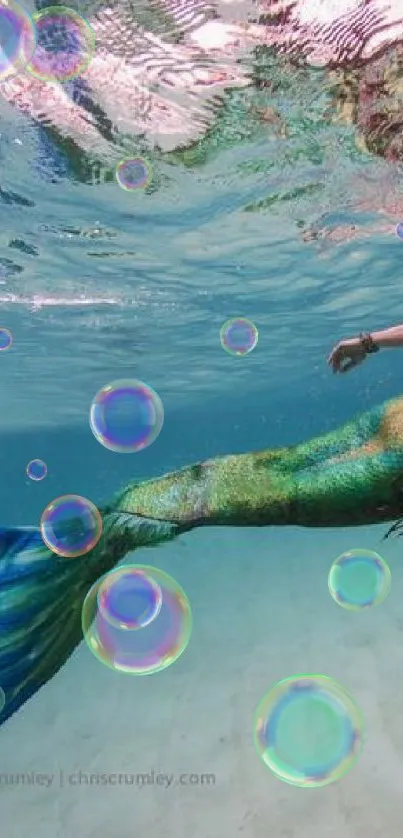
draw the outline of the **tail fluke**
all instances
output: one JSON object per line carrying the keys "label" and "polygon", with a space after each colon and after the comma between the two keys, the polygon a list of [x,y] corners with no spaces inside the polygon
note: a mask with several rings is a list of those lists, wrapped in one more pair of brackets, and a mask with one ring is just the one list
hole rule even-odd
{"label": "tail fluke", "polygon": [[0,684],[5,696],[5,703],[0,715],[0,725],[23,705],[60,667],[80,640],[81,634],[80,624],[79,591],[82,586],[82,559],[65,560],[57,556],[45,547],[39,530],[32,528],[1,528],[0,533]]}

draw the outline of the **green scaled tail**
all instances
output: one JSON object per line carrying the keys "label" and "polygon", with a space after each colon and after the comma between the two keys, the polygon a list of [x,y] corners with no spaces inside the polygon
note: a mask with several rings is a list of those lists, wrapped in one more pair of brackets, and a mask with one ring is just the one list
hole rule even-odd
{"label": "green scaled tail", "polygon": [[90,586],[130,551],[142,546],[153,546],[199,526],[246,526],[297,525],[311,527],[355,526],[394,521],[403,517],[403,398],[393,400],[362,415],[335,431],[295,446],[216,458],[190,466],[157,479],[127,486],[103,512],[103,534],[97,548],[79,559],[61,559],[45,548],[38,529],[0,529],[0,685],[6,694],[6,704],[0,716],[0,724],[17,710],[63,665],[82,638],[81,625],[82,605]]}
{"label": "green scaled tail", "polygon": [[296,525],[310,527],[356,526],[396,520],[403,516],[403,399],[395,399],[360,416],[337,430],[295,446],[221,457],[203,462],[125,490],[119,499],[119,508],[149,516],[177,522],[182,530],[200,526],[245,526]]}

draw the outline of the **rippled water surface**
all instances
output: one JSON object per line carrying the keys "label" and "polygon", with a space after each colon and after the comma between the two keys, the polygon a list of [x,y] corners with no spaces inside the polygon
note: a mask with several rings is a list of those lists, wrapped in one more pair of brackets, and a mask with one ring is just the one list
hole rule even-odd
{"label": "rippled water surface", "polygon": [[[279,67],[266,71],[277,76],[274,94],[249,88],[230,93],[218,129],[196,147],[176,156],[147,151],[153,176],[147,189],[125,193],[113,178],[113,167],[94,168],[79,180],[63,154],[41,130],[4,105],[1,126],[1,201],[0,300],[3,322],[14,334],[14,348],[2,362],[3,393],[8,402],[2,425],[80,423],[96,388],[112,376],[137,374],[156,388],[175,406],[201,403],[206,396],[220,401],[243,388],[265,394],[303,383],[305,387],[331,388],[323,357],[333,340],[358,328],[393,319],[400,296],[400,263],[403,244],[393,233],[399,216],[391,220],[379,216],[380,184],[399,192],[399,171],[356,149],[353,127],[333,124],[325,118],[330,96],[323,72]],[[229,358],[220,347],[219,330],[225,319],[242,315],[252,319],[259,330],[259,347],[246,359]],[[350,237],[347,231],[350,223],[361,228]],[[311,226],[320,232],[315,238],[309,231]],[[277,110],[274,123],[269,108]]]}

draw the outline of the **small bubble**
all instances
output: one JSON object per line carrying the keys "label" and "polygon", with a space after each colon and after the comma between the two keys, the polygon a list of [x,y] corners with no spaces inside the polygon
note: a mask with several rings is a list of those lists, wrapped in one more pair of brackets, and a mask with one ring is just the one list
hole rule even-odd
{"label": "small bubble", "polygon": [[0,351],[4,351],[9,349],[13,343],[13,339],[10,331],[6,328],[0,327]]}
{"label": "small bubble", "polygon": [[383,602],[389,594],[391,585],[391,575],[387,563],[375,552],[363,549],[355,549],[339,556],[333,563],[330,569],[328,580],[329,592],[336,603],[347,610],[359,611],[377,605]]}
{"label": "small bubble", "polygon": [[32,459],[28,464],[26,469],[26,473],[29,478],[34,481],[41,481],[46,477],[47,473],[47,467],[44,461],[40,459]]}
{"label": "small bubble", "polygon": [[98,608],[101,618],[117,628],[129,630],[143,628],[159,615],[162,604],[162,591],[150,575],[135,567],[128,567],[117,574],[105,576],[99,585],[97,597]]}
{"label": "small bubble", "polygon": [[146,187],[149,183],[151,179],[151,166],[142,158],[124,159],[118,163],[116,170],[116,179],[120,187],[126,191],[130,191]]}
{"label": "small bubble", "polygon": [[258,331],[254,323],[246,318],[235,318],[225,322],[221,328],[220,333],[220,338],[223,349],[232,355],[240,356],[244,356],[250,353],[256,346],[258,342]]}

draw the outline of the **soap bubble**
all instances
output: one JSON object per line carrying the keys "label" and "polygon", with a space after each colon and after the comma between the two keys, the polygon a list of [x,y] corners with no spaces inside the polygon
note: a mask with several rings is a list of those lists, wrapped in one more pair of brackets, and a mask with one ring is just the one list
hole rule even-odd
{"label": "soap bubble", "polygon": [[[191,633],[192,623],[190,603],[183,590],[173,578],[157,568],[133,564],[121,566],[106,574],[94,584],[86,596],[82,611],[82,625],[83,635],[90,650],[98,660],[111,669],[131,675],[147,675],[161,671],[175,662],[187,647]],[[102,604],[113,602],[113,607],[98,607]]]}
{"label": "soap bubble", "polygon": [[160,588],[150,575],[135,567],[125,568],[114,574],[109,574],[104,577],[99,586],[97,596],[97,601],[100,617],[111,625],[121,629],[130,629],[143,628],[159,615],[162,604],[162,593]]}
{"label": "soap bubble", "polygon": [[0,327],[0,351],[4,351],[9,349],[11,347],[13,340],[11,333],[7,328]]}
{"label": "soap bubble", "polygon": [[36,46],[36,36],[34,24],[31,18],[19,3],[14,0],[0,0],[0,83],[12,76],[23,71],[33,56]]}
{"label": "soap bubble", "polygon": [[119,162],[116,169],[116,179],[120,187],[126,191],[130,191],[146,187],[149,183],[151,179],[151,168],[149,163],[142,158],[130,158]]}
{"label": "soap bubble", "polygon": [[82,74],[87,68],[94,54],[95,46],[95,35],[89,23],[74,10],[64,6],[51,6],[42,9],[33,15],[36,30],[37,44],[33,57],[26,70],[39,80],[65,82]]}
{"label": "soap bubble", "polygon": [[403,222],[399,222],[396,227],[395,231],[397,236],[401,239],[403,240]]}
{"label": "soap bubble", "polygon": [[256,346],[258,342],[258,331],[254,323],[246,318],[236,318],[226,321],[223,325],[220,331],[220,338],[222,347],[231,355],[244,356],[250,353]]}
{"label": "soap bubble", "polygon": [[44,461],[40,459],[32,459],[28,464],[26,469],[26,473],[28,477],[32,480],[37,481],[41,481],[46,477],[47,473],[47,467]]}
{"label": "soap bubble", "polygon": [[96,506],[86,498],[76,495],[64,495],[54,500],[47,506],[42,515],[40,525],[42,537],[47,547],[59,556],[74,558],[84,555],[94,548],[100,539],[102,532],[102,518]]}
{"label": "soap bubble", "polygon": [[158,395],[148,386],[141,381],[124,379],[116,381],[105,386],[97,393],[91,405],[90,414],[90,426],[95,438],[106,448],[117,453],[133,453],[144,449],[152,444],[158,436],[162,429],[164,418],[163,405]]}
{"label": "soap bubble", "polygon": [[292,785],[304,787],[323,786],[340,779],[353,765],[361,752],[363,737],[363,723],[360,711],[352,698],[342,685],[325,675],[297,675],[276,683],[261,701],[256,712],[254,727],[254,738],[257,751],[264,762],[278,778]]}
{"label": "soap bubble", "polygon": [[358,611],[382,603],[389,594],[391,585],[391,574],[387,563],[374,551],[362,549],[354,549],[339,556],[333,563],[329,572],[328,581],[329,592],[337,604],[349,610]]}

